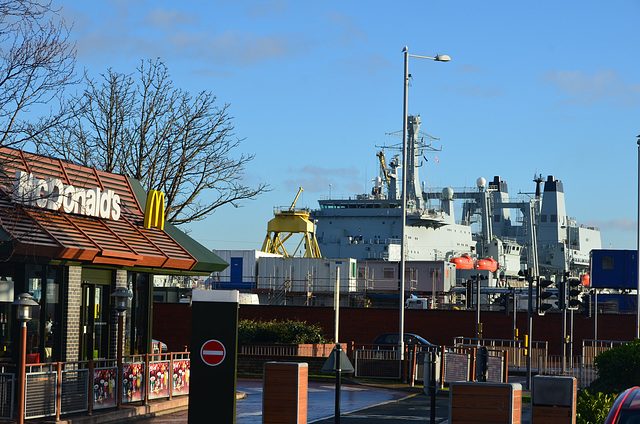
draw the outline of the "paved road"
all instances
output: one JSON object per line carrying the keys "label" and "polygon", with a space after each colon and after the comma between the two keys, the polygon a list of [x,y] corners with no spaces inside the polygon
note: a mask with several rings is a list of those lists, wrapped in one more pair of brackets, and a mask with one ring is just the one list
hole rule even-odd
{"label": "paved road", "polygon": [[[405,398],[411,394],[404,391],[383,389],[375,387],[343,385],[341,387],[341,410],[342,414],[361,410],[374,405],[384,404]],[[247,393],[247,398],[237,401],[236,408],[236,424],[258,424],[262,422],[262,380],[249,380],[239,379],[237,383],[237,390]],[[309,382],[308,405],[308,422],[333,422],[335,411],[335,386],[325,383]],[[151,424],[187,423],[188,419],[187,410],[177,413],[135,421],[138,423]],[[325,421],[330,417],[330,421]]]}

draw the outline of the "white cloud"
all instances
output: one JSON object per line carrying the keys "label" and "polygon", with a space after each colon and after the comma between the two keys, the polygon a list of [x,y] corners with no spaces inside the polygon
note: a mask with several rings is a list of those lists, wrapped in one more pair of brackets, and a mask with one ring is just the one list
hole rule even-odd
{"label": "white cloud", "polygon": [[288,170],[291,177],[285,180],[284,184],[288,191],[292,191],[300,187],[309,192],[320,193],[329,193],[330,190],[335,194],[355,193],[362,190],[361,186],[354,185],[353,181],[359,181],[360,175],[356,167],[334,168],[329,168],[311,165],[308,165],[301,168]]}
{"label": "white cloud", "polygon": [[539,80],[553,86],[560,92],[564,94],[568,97],[566,102],[570,104],[574,104],[591,106],[597,103],[610,100],[622,107],[635,107],[640,101],[640,85],[626,83],[614,70],[601,70],[596,72],[592,75],[587,75],[580,71],[550,70],[539,76]]}
{"label": "white cloud", "polygon": [[637,224],[636,220],[629,218],[617,218],[619,219],[605,220],[592,220],[585,223],[586,226],[599,228],[602,232],[607,231],[612,231],[631,232],[635,233],[637,229]]}
{"label": "white cloud", "polygon": [[503,97],[505,94],[503,90],[499,88],[494,86],[475,85],[461,84],[463,85],[452,86],[448,86],[446,90],[451,91],[461,96],[467,97],[478,98],[492,99],[494,98]]}
{"label": "white cloud", "polygon": [[196,23],[198,20],[196,14],[182,12],[178,10],[174,9],[169,10],[164,8],[156,8],[147,14],[144,19],[145,23],[161,29],[172,29],[178,26],[183,25]]}

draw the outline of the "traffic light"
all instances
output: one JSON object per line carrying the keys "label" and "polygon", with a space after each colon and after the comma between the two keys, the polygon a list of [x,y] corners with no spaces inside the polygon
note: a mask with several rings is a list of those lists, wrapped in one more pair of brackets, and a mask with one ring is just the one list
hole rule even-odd
{"label": "traffic light", "polygon": [[511,312],[513,308],[513,301],[512,294],[513,293],[509,292],[508,293],[504,293],[500,294],[498,298],[498,302],[499,308],[501,312],[505,313],[506,316],[510,316]]}
{"label": "traffic light", "polygon": [[544,315],[546,311],[552,308],[552,304],[545,302],[554,294],[549,291],[550,287],[554,282],[550,280],[540,277],[538,281],[536,293],[536,310],[539,315]]}
{"label": "traffic light", "polygon": [[577,278],[569,278],[568,283],[569,299],[567,307],[570,309],[577,310],[581,306],[582,302],[581,303],[582,285],[581,280]]}
{"label": "traffic light", "polygon": [[465,307],[470,310],[473,306],[473,281],[470,279],[466,281],[466,288]]}
{"label": "traffic light", "polygon": [[508,306],[508,294],[506,293],[501,293],[498,298],[498,300],[499,310],[507,315],[508,315],[509,311]]}
{"label": "traffic light", "polygon": [[589,293],[585,293],[582,295],[582,299],[583,313],[587,318],[591,318],[592,313],[591,302],[591,296]]}

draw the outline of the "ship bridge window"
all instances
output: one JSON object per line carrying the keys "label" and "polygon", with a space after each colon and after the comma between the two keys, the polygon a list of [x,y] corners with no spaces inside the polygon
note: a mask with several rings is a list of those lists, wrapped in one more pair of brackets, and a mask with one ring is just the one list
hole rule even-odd
{"label": "ship bridge window", "polygon": [[602,269],[603,271],[610,270],[614,270],[614,258],[612,257],[603,257],[602,260]]}
{"label": "ship bridge window", "polygon": [[557,222],[557,215],[551,215],[550,217],[550,221],[553,222]]}
{"label": "ship bridge window", "polygon": [[494,215],[494,222],[500,222],[500,215],[496,215],[498,214]]}
{"label": "ship bridge window", "polygon": [[544,215],[544,214],[540,216],[541,222],[547,222],[547,215]]}

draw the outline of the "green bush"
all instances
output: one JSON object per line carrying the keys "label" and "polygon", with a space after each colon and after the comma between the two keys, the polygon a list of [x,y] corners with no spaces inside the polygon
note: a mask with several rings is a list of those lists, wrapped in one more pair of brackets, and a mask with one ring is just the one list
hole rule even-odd
{"label": "green bush", "polygon": [[288,320],[280,322],[274,320],[266,322],[258,322],[250,320],[240,320],[238,329],[239,343],[271,343],[294,344],[321,343],[327,343],[328,341],[325,337],[322,328],[318,325],[309,325],[305,322]]}
{"label": "green bush", "polygon": [[603,423],[616,397],[616,394],[606,394],[599,392],[592,394],[587,390],[582,390],[578,393],[576,409],[576,424],[599,424]]}
{"label": "green bush", "polygon": [[595,357],[595,364],[598,374],[598,378],[589,388],[591,392],[615,393],[619,393],[628,388],[633,386],[640,385],[640,338],[633,341],[604,352]]}

